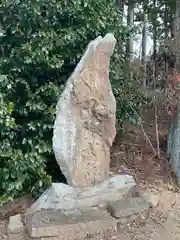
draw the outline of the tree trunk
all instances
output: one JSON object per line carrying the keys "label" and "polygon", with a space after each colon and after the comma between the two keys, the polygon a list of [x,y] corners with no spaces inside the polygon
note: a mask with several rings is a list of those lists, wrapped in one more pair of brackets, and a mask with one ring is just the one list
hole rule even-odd
{"label": "tree trunk", "polygon": [[153,8],[154,8],[152,20],[153,30],[153,57],[154,55],[153,64],[153,86],[155,90],[156,87],[156,74],[157,76],[156,69],[156,62],[157,46],[157,20],[156,22],[157,14],[157,0],[153,0]]}
{"label": "tree trunk", "polygon": [[171,38],[174,38],[175,37],[176,27],[176,19],[175,15],[176,15],[175,11],[173,7],[171,7],[170,10],[170,24]]}
{"label": "tree trunk", "polygon": [[146,87],[146,83],[147,81],[146,76],[147,78],[146,69],[146,62],[147,46],[147,35],[148,31],[147,27],[148,28],[147,24],[148,18],[147,9],[149,0],[143,0],[143,9],[144,19],[144,23],[142,37],[142,58],[143,74],[143,79],[142,81],[144,90]]}
{"label": "tree trunk", "polygon": [[[170,30],[168,26],[169,17],[169,13],[167,5],[165,5],[164,18],[164,24],[165,40],[165,44],[169,43],[168,42],[169,34]],[[164,70],[164,89],[166,89],[168,82],[168,59],[167,52],[165,52]]]}
{"label": "tree trunk", "polygon": [[165,5],[164,18],[164,25],[165,37],[165,41],[167,41],[169,33],[168,22],[168,9],[167,5]]}
{"label": "tree trunk", "polygon": [[153,48],[154,56],[156,56],[157,48],[157,20],[156,22],[157,15],[157,11],[156,0],[153,0],[154,9],[153,18],[152,25],[153,23]]}
{"label": "tree trunk", "polygon": [[142,58],[143,74],[143,87],[145,90],[146,86],[146,62],[147,46],[147,24],[148,16],[145,12],[144,17],[144,24],[143,28],[142,41]]}
{"label": "tree trunk", "polygon": [[[134,22],[134,14],[133,12],[134,8],[133,10],[134,6],[132,5],[134,5],[132,0],[129,0],[128,3],[128,9],[127,20],[127,24],[128,26],[132,26]],[[130,36],[127,42],[126,49],[127,58],[130,65],[131,59],[132,61],[133,47],[133,38]]]}
{"label": "tree trunk", "polygon": [[175,74],[175,87],[176,93],[177,103],[173,118],[172,119],[169,127],[168,142],[168,147],[167,152],[169,159],[170,157],[170,161],[173,170],[176,175],[178,183],[179,185],[180,183],[180,95],[179,88],[180,83],[176,81],[178,77],[179,80],[180,72],[180,1],[177,1],[176,4],[176,29],[175,33],[176,47],[176,55]]}
{"label": "tree trunk", "polygon": [[115,4],[117,8],[121,11],[121,13],[119,17],[120,21],[124,20],[123,19],[124,13],[124,0],[115,0]]}
{"label": "tree trunk", "polygon": [[115,0],[115,4],[119,9],[123,11],[124,9],[124,0]]}

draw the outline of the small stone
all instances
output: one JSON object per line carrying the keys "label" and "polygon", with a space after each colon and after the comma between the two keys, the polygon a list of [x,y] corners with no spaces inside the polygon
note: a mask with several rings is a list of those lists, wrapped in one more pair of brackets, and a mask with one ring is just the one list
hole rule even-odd
{"label": "small stone", "polygon": [[[9,234],[8,236],[8,240],[22,240],[26,239],[24,235],[24,233],[12,233],[14,234]],[[43,240],[43,239],[42,238],[42,240]]]}
{"label": "small stone", "polygon": [[167,184],[167,189],[170,191],[175,191],[175,186],[171,184]]}
{"label": "small stone", "polygon": [[21,220],[21,216],[19,213],[18,215],[12,216],[9,218],[8,233],[19,233],[23,232],[24,228],[24,227]]}
{"label": "small stone", "polygon": [[110,212],[113,217],[120,218],[128,217],[133,215],[136,214],[144,212],[144,211],[149,209],[149,205],[147,201],[145,199],[141,198],[136,198],[130,197],[132,198],[123,199],[110,203],[108,207],[108,211]]}
{"label": "small stone", "polygon": [[106,205],[101,203],[100,204],[99,203],[97,207],[101,209],[106,208]]}
{"label": "small stone", "polygon": [[2,235],[2,239],[8,239],[8,236],[6,235]]}
{"label": "small stone", "polygon": [[119,240],[130,240],[128,236],[124,234],[119,234]]}
{"label": "small stone", "polygon": [[155,208],[159,203],[159,199],[158,196],[157,196],[152,193],[142,193],[141,195],[145,200],[146,198],[146,200],[149,204],[151,208]]}

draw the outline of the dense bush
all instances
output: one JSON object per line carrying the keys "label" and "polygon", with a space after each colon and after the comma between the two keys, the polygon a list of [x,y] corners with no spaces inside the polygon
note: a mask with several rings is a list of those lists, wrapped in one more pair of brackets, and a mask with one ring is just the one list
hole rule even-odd
{"label": "dense bush", "polygon": [[127,122],[133,124],[138,124],[138,121],[137,114],[141,108],[143,104],[147,102],[147,100],[144,95],[140,87],[139,80],[140,79],[137,79],[136,75],[126,70],[128,68],[123,68],[124,64],[120,61],[122,56],[118,57],[117,57],[115,53],[115,57],[111,65],[111,74],[110,76],[112,81],[112,85],[114,93],[116,99],[117,107],[116,115],[117,121],[117,130],[119,130],[119,134],[123,132],[123,126],[125,122]]}
{"label": "dense bush", "polygon": [[[14,106],[13,103],[9,102],[8,103],[5,101],[4,94],[0,93],[0,132],[1,136],[0,153],[1,153],[0,158],[0,162],[1,166],[0,171],[1,187],[0,196],[0,201],[3,202],[7,200],[3,195],[4,191],[3,189],[7,189],[8,192],[10,187],[11,189],[10,182],[7,183],[7,180],[11,177],[12,173],[11,170],[13,166],[13,164],[11,161],[11,168],[7,169],[6,167],[5,169],[6,159],[8,161],[12,159],[11,156],[14,156],[14,152],[12,147],[11,146],[11,141],[14,137],[14,133],[13,130],[15,126],[15,124],[14,120],[11,115]],[[4,76],[0,76],[0,83],[2,84],[5,79],[5,77]]]}
{"label": "dense bush", "polygon": [[[1,92],[0,99],[1,103],[0,110],[0,133],[1,137],[0,156],[0,188],[1,200],[5,201],[15,197],[30,189],[35,190],[45,186],[50,183],[50,177],[46,175],[45,166],[46,163],[53,160],[52,147],[52,130],[57,99],[68,77],[75,67],[89,41],[100,35],[104,35],[108,32],[113,32],[117,38],[119,47],[114,58],[114,64],[116,59],[121,59],[120,66],[123,62],[123,44],[121,47],[121,42],[125,42],[127,31],[119,21],[119,12],[113,5],[113,1],[108,0],[12,0],[4,0],[0,5],[0,43],[1,47],[0,52],[0,71],[2,75],[0,85]],[[119,95],[118,91],[121,82],[115,86],[116,95]],[[112,68],[112,77],[119,78]],[[120,105],[124,102],[119,98],[118,102]]]}

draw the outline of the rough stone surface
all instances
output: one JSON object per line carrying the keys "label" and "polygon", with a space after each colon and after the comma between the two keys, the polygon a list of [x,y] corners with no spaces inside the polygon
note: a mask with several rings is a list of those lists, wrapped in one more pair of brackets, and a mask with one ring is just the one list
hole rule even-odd
{"label": "rough stone surface", "polygon": [[130,240],[130,239],[127,235],[123,234],[119,234],[119,240]]}
{"label": "rough stone surface", "polygon": [[22,233],[14,233],[8,234],[8,240],[31,240],[26,238],[25,239],[25,235],[22,231]]}
{"label": "rough stone surface", "polygon": [[21,216],[19,213],[18,215],[12,216],[9,218],[8,233],[16,233],[14,234],[20,233],[24,231],[24,227],[21,220]]}
{"label": "rough stone surface", "polygon": [[62,172],[66,178],[69,185],[76,186],[88,186],[104,180],[108,177],[110,170],[109,171],[110,157],[110,149],[116,134],[115,124],[116,102],[112,92],[111,85],[109,79],[109,62],[115,46],[116,40],[112,34],[107,34],[104,38],[99,37],[89,44],[81,60],[73,73],[68,80],[65,88],[58,102],[57,107],[56,119],[54,124],[53,147],[56,159],[60,167]]}
{"label": "rough stone surface", "polygon": [[145,200],[149,203],[150,207],[154,208],[155,207],[159,204],[159,200],[158,196],[155,195],[155,194],[148,192],[145,192],[141,193],[141,196],[145,199],[147,199]]}
{"label": "rough stone surface", "polygon": [[70,210],[78,208],[82,209],[86,208],[100,204],[106,203],[110,201],[114,201],[120,199],[126,195],[135,186],[135,182],[132,176],[126,175],[112,175],[104,181],[93,186],[88,187],[84,188],[75,188],[65,184],[61,183],[53,183],[51,187],[45,191],[43,195],[27,210],[27,213],[34,213],[42,209],[57,209]]}
{"label": "rough stone surface", "polygon": [[115,219],[110,216],[107,212],[108,211],[100,210],[97,208],[93,209],[83,212],[79,210],[72,212],[57,211],[47,210],[43,210],[32,215],[25,215],[25,220],[27,228],[31,237],[37,238],[40,237],[49,237],[58,236],[58,238],[62,240],[75,239],[82,239],[88,236],[93,235],[97,233],[103,233],[110,230],[116,231],[116,223]]}
{"label": "rough stone surface", "polygon": [[149,205],[146,200],[142,198],[132,197],[133,198],[121,199],[123,200],[118,200],[109,204],[108,209],[108,210],[111,214],[113,216],[117,218],[121,218],[128,217],[132,215],[137,214],[149,209],[150,206]]}

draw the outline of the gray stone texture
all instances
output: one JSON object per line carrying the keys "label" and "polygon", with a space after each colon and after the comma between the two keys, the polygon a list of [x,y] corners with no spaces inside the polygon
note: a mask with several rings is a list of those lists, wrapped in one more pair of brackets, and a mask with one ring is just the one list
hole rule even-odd
{"label": "gray stone texture", "polygon": [[45,191],[42,195],[27,211],[25,215],[25,221],[28,231],[32,237],[38,238],[47,237],[51,237],[62,240],[79,239],[84,237],[111,229],[115,230],[116,226],[116,220],[111,217],[105,210],[96,208],[96,210],[90,208],[101,204],[105,204],[123,198],[135,186],[135,182],[132,176],[118,174],[110,175],[110,150],[116,134],[115,122],[116,124],[116,102],[112,90],[109,78],[109,66],[110,58],[115,48],[116,40],[112,34],[107,34],[104,38],[99,37],[90,43],[76,68],[68,80],[64,90],[57,104],[56,118],[55,120],[53,138],[53,148],[56,159],[60,167],[62,172],[67,179],[68,185],[61,183],[53,183],[51,187]]}
{"label": "gray stone texture", "polygon": [[8,231],[8,233],[20,233],[24,231],[24,227],[21,220],[21,216],[19,213],[18,215],[12,216],[9,218]]}
{"label": "gray stone texture", "polygon": [[54,126],[53,143],[53,147],[56,159],[60,167],[62,172],[66,178],[69,185],[74,186],[83,187],[100,182],[107,178],[110,171],[109,167],[110,163],[110,147],[111,147],[116,134],[116,130],[115,126],[116,120],[116,102],[111,87],[109,76],[109,66],[110,58],[114,50],[116,40],[112,34],[107,34],[104,38],[99,37],[90,42],[84,54],[73,73],[68,80],[65,88],[57,104],[56,120]]}
{"label": "gray stone texture", "polygon": [[101,204],[105,204],[110,201],[114,201],[122,198],[129,193],[129,192],[135,185],[135,181],[131,176],[125,175],[112,175],[104,181],[96,185],[85,188],[74,188],[70,186],[60,183],[53,183],[51,187],[44,192],[40,197],[27,211],[27,213],[34,213],[42,209],[72,210],[78,208],[82,209]]}
{"label": "gray stone texture", "polygon": [[83,239],[89,235],[93,235],[97,233],[102,233],[109,230],[116,231],[116,222],[105,210],[101,210],[97,208],[93,209],[90,209],[84,212],[79,210],[72,212],[57,211],[47,210],[43,210],[32,215],[26,214],[25,218],[25,222],[31,237],[37,238],[42,237],[57,237],[62,240],[75,239]]}
{"label": "gray stone texture", "polygon": [[119,200],[118,200],[109,204],[108,209],[112,216],[118,218],[123,218],[131,216],[135,214],[141,213],[144,211],[148,210],[150,206],[147,201],[143,198],[135,197],[131,197]]}

